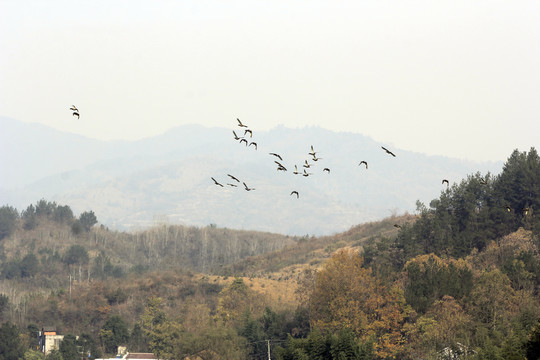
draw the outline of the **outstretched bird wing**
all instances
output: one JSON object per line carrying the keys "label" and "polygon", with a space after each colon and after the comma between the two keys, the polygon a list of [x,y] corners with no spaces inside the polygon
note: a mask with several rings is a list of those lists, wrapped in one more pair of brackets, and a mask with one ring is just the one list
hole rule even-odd
{"label": "outstretched bird wing", "polygon": [[387,153],[393,156],[393,157],[397,157],[396,156],[394,153],[382,146],[380,147]]}
{"label": "outstretched bird wing", "polygon": [[278,158],[282,161],[283,161],[282,157],[278,154],[274,153],[269,153],[269,154],[274,156]]}
{"label": "outstretched bird wing", "polygon": [[217,181],[212,177],[211,178],[214,182],[216,185],[223,187],[223,185]]}

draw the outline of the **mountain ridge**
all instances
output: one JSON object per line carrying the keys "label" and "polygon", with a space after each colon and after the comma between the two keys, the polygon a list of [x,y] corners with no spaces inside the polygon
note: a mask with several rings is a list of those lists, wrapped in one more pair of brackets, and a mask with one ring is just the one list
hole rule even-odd
{"label": "mountain ridge", "polygon": [[[242,137],[243,131],[232,121],[230,128],[208,128],[198,125],[186,125],[168,130],[164,134],[130,142],[103,142],[90,139],[78,148],[73,139],[80,140],[79,136],[53,131],[54,144],[43,131],[31,131],[29,135],[19,130],[11,130],[3,135],[10,138],[12,160],[5,151],[0,156],[0,168],[7,170],[1,180],[0,202],[23,208],[41,198],[71,205],[77,211],[94,210],[100,221],[111,227],[124,230],[145,227],[153,224],[156,220],[196,226],[212,224],[226,227],[294,235],[326,235],[345,230],[356,224],[376,220],[394,214],[414,211],[416,200],[431,201],[443,188],[441,178],[449,178],[451,183],[458,182],[472,172],[496,171],[502,167],[502,163],[466,161],[393,149],[397,156],[393,158],[380,149],[382,144],[364,135],[345,132],[335,132],[316,127],[293,129],[279,126],[268,131],[253,131],[253,137],[247,139],[258,143],[258,149],[238,143],[233,137],[232,130]],[[225,184],[232,181],[226,174],[231,174],[257,190],[246,192],[240,182],[236,189]],[[302,172],[305,159],[314,165],[307,170],[313,175],[307,177],[291,174],[295,164]],[[270,152],[281,154],[286,171],[278,171]],[[321,161],[314,162],[308,154],[312,145]],[[224,189],[214,185],[211,176],[224,184]],[[368,161],[369,169],[357,165],[362,159]],[[299,191],[299,199],[289,194],[294,190]],[[329,174],[321,170],[325,167],[331,168]],[[12,152],[19,146],[24,150]],[[34,144],[28,149],[23,148],[28,144]]]}

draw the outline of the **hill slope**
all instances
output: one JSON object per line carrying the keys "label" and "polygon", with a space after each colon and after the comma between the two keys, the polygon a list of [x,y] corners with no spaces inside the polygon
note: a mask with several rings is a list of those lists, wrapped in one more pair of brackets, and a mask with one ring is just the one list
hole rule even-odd
{"label": "hill slope", "polygon": [[[10,151],[0,153],[0,165],[3,169],[0,194],[0,202],[22,208],[40,198],[70,204],[76,212],[93,209],[101,223],[117,229],[130,229],[150,226],[158,219],[180,224],[203,226],[210,224],[226,227],[294,235],[327,235],[345,230],[356,224],[375,220],[397,213],[414,210],[416,200],[429,201],[443,191],[442,177],[456,183],[473,171],[499,171],[502,165],[493,163],[475,163],[391,149],[398,155],[395,159],[382,151],[381,144],[359,134],[333,132],[318,128],[290,129],[283,127],[259,133],[254,128],[252,141],[257,141],[258,148],[244,146],[233,139],[232,129],[243,135],[232,123],[230,129],[218,128],[209,129],[194,125],[173,129],[162,135],[133,142],[100,142],[48,129],[35,129],[32,124],[21,125],[13,120],[2,119],[2,125],[7,124],[4,134]],[[313,165],[307,170],[312,176],[292,175],[295,164],[301,173],[306,160]],[[226,174],[231,174],[257,190],[248,192]],[[308,153],[312,144],[321,160],[314,162]],[[211,177],[224,184],[233,183],[240,187],[217,187]],[[278,171],[274,160],[280,161],[288,171]],[[369,169],[358,165],[361,160],[368,161]],[[289,194],[294,190],[300,193],[299,199]],[[282,161],[268,153],[280,153]],[[323,172],[323,168],[329,168],[331,173]],[[40,174],[47,175],[36,181]]]}

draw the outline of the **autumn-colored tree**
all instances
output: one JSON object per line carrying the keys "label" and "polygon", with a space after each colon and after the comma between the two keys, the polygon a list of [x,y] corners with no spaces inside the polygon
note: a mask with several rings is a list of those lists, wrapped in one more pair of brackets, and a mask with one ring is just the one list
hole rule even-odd
{"label": "autumn-colored tree", "polygon": [[217,312],[222,320],[236,327],[242,322],[242,314],[248,312],[255,316],[261,315],[265,306],[265,299],[259,294],[255,292],[247,286],[241,278],[235,278],[231,284],[222,290],[219,296],[219,302]]}
{"label": "autumn-colored tree", "polygon": [[516,293],[512,288],[509,278],[498,269],[488,271],[484,271],[480,276],[471,293],[472,311],[477,320],[492,330],[496,330],[507,325],[507,321],[518,312]]}
{"label": "autumn-colored tree", "polygon": [[375,348],[376,355],[382,358],[391,358],[403,350],[404,340],[401,330],[408,311],[402,291],[394,287],[389,289],[381,285],[379,281],[372,275],[371,269],[363,267],[363,260],[355,251],[337,251],[320,272],[316,273],[315,286],[311,299],[312,315],[312,325],[326,331],[336,333],[343,329],[350,329],[361,342],[367,341],[373,337],[376,339]]}
{"label": "autumn-colored tree", "polygon": [[454,298],[445,295],[431,306],[424,316],[420,317],[413,326],[414,330],[410,334],[411,345],[418,357],[423,357],[430,354],[433,355],[438,353],[444,348],[449,348],[455,351],[461,351],[469,348],[472,328],[472,319],[464,310]]}

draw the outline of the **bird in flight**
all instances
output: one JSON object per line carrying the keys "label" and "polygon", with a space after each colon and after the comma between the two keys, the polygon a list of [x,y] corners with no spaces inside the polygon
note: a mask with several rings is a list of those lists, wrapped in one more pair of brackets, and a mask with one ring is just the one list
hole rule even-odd
{"label": "bird in flight", "polygon": [[293,191],[289,194],[291,195],[295,194],[297,197],[298,198],[299,198],[299,194],[298,191]]}
{"label": "bird in flight", "polygon": [[362,161],[357,165],[359,166],[363,164],[364,164],[366,169],[368,169],[368,165],[366,161]]}
{"label": "bird in flight", "polygon": [[72,115],[77,117],[79,119],[80,118],[80,114],[76,111],[74,111]]}
{"label": "bird in flight", "polygon": [[302,175],[305,177],[309,177],[307,176],[312,175],[312,173],[307,173],[306,169],[304,169],[304,171]]}
{"label": "bird in flight", "polygon": [[248,146],[248,143],[246,139],[242,138],[242,140],[241,138],[239,142],[241,142],[239,143],[245,142],[246,146]]}
{"label": "bird in flight", "polygon": [[239,128],[240,127],[248,127],[242,123],[238,117],[237,119]]}
{"label": "bird in flight", "polygon": [[299,174],[298,170],[296,165],[294,165],[295,171],[294,169],[293,174],[297,175],[298,174]]}
{"label": "bird in flight", "polygon": [[526,217],[527,216],[530,210],[530,209],[529,207],[525,207],[524,209],[523,207],[523,213]]}
{"label": "bird in flight", "polygon": [[252,130],[248,129],[247,128],[244,132],[244,137],[248,132],[250,136],[251,139],[252,135]]}
{"label": "bird in flight", "polygon": [[396,155],[392,152],[384,147],[381,146],[382,149],[388,154],[393,155],[391,156],[396,157]]}
{"label": "bird in flight", "polygon": [[217,181],[212,177],[211,178],[214,182],[216,185],[223,187],[223,185]]}
{"label": "bird in flight", "polygon": [[324,167],[323,172],[326,171],[329,173],[330,173],[330,169],[329,168],[325,168]]}
{"label": "bird in flight", "polygon": [[244,181],[243,184],[245,188],[246,191],[251,191],[256,189],[254,188],[249,188]]}
{"label": "bird in flight", "polygon": [[313,147],[311,144],[311,150],[308,154],[313,156],[314,158],[316,153],[317,152],[315,152]]}
{"label": "bird in flight", "polygon": [[232,131],[234,136],[235,140],[239,140],[244,138],[242,138],[238,137],[234,130]]}
{"label": "bird in flight", "polygon": [[75,105],[72,105],[70,108],[70,110],[77,112],[79,111]]}
{"label": "bird in flight", "polygon": [[323,159],[321,158],[317,158],[314,154],[312,160],[316,162],[317,161]]}
{"label": "bird in flight", "polygon": [[237,185],[235,184],[228,183],[226,184],[232,187],[237,187]]}
{"label": "bird in flight", "polygon": [[230,178],[238,182],[239,182],[241,181],[234,176],[229,174],[227,174]]}
{"label": "bird in flight", "polygon": [[481,178],[480,181],[479,179],[480,184],[485,185],[487,185],[487,181],[486,180]]}
{"label": "bird in flight", "polygon": [[311,163],[310,165],[307,160],[305,160],[305,164],[302,166],[305,168],[310,168],[311,167]]}
{"label": "bird in flight", "polygon": [[449,185],[449,181],[447,179],[443,179],[442,182],[443,185],[445,182],[448,187]]}
{"label": "bird in flight", "polygon": [[257,149],[257,143],[255,142],[251,142],[250,144],[249,142],[249,146],[254,145],[256,151]]}
{"label": "bird in flight", "polygon": [[282,157],[278,154],[274,153],[269,153],[269,154],[274,156],[278,158],[282,161],[283,161]]}
{"label": "bird in flight", "polygon": [[276,161],[274,161],[278,166],[277,170],[280,171],[287,171],[287,170],[280,162]]}
{"label": "bird in flight", "polygon": [[399,228],[401,228],[401,226],[397,224],[394,224],[394,227]]}
{"label": "bird in flight", "polygon": [[504,206],[507,211],[507,212],[511,212],[511,207],[508,205],[506,205]]}

